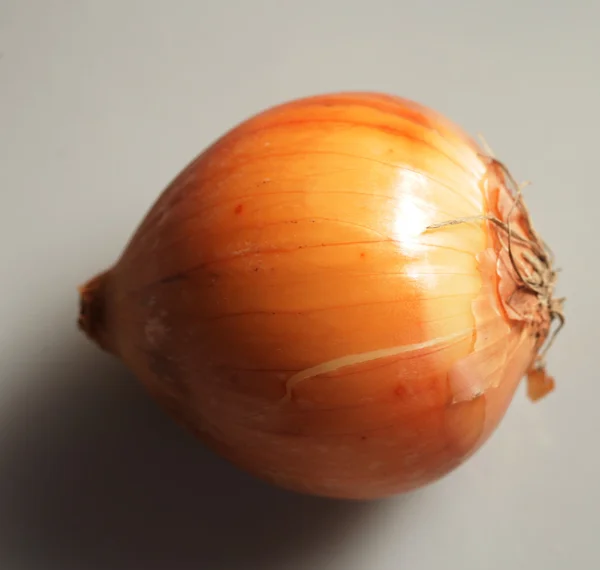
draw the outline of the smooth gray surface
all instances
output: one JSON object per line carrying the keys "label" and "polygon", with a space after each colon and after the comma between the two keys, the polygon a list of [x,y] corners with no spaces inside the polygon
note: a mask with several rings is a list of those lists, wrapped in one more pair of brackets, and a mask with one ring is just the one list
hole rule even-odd
{"label": "smooth gray surface", "polygon": [[[282,1],[0,0],[0,503],[0,569],[5,570],[422,570],[441,567],[466,570],[599,568],[597,539],[600,501],[598,331],[600,185],[597,181],[600,85],[600,5],[596,0],[552,3],[542,0],[419,2]],[[383,90],[416,99],[443,112],[473,133],[481,132],[518,178],[534,180],[526,195],[538,229],[551,244],[563,269],[560,291],[568,296],[568,324],[549,360],[559,385],[555,394],[533,406],[520,390],[499,431],[471,461],[438,484],[408,496],[370,504],[335,503],[286,494],[255,482],[206,453],[162,415],[118,364],[86,342],[76,331],[76,285],[114,260],[144,213],[170,179],[205,146],[236,122],[273,103],[315,92],[351,89]]]}

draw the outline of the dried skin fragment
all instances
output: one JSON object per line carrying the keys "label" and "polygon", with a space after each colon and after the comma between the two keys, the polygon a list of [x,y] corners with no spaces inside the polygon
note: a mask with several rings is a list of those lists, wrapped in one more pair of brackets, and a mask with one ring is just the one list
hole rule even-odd
{"label": "dried skin fragment", "polygon": [[555,385],[555,381],[553,377],[549,376],[544,368],[534,368],[529,371],[527,375],[527,395],[533,402],[541,399],[554,390]]}

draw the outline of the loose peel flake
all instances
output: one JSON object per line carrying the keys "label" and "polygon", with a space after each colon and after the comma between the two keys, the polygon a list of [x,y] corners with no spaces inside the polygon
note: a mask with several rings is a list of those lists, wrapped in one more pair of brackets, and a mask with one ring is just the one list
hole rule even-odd
{"label": "loose peel flake", "polygon": [[288,379],[286,383],[286,395],[283,401],[290,401],[294,387],[299,383],[310,378],[334,372],[341,369],[355,365],[400,355],[407,355],[413,353],[418,353],[430,348],[438,347],[468,336],[473,332],[470,330],[465,330],[443,337],[437,338],[424,342],[380,349],[363,353],[345,356],[328,361],[307,369],[295,374]]}
{"label": "loose peel flake", "polygon": [[555,384],[554,378],[548,375],[544,368],[532,368],[527,375],[527,396],[533,401],[538,401],[554,390]]}
{"label": "loose peel flake", "polygon": [[475,321],[475,343],[471,354],[455,364],[449,372],[448,378],[453,394],[454,402],[465,401],[476,397],[484,393],[491,387],[495,387],[501,382],[508,353],[508,345],[511,333],[510,326],[503,318],[497,295],[497,254],[491,249],[487,249],[477,257],[482,278],[482,289],[472,302],[472,309]]}

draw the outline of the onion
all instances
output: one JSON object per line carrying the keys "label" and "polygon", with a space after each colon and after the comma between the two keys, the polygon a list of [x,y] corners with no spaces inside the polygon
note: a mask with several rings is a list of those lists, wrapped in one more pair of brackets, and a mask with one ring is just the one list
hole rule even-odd
{"label": "onion", "polygon": [[498,426],[521,379],[529,373],[529,397],[537,400],[554,386],[544,370],[543,355],[563,319],[562,300],[553,297],[556,275],[548,248],[533,228],[519,188],[503,165],[442,115],[411,101],[376,93],[342,93],[308,97],[270,108],[230,130],[185,168],[158,199],[114,266],[81,286],[80,328],[104,349],[119,357],[167,412],[212,449],[242,469],[282,487],[305,493],[341,498],[368,499],[408,491],[443,477],[471,456]]}

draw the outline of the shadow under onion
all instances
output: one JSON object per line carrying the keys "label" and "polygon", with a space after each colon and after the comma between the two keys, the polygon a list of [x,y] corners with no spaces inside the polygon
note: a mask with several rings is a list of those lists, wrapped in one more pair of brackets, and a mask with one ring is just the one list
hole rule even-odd
{"label": "shadow under onion", "polygon": [[168,418],[118,362],[70,337],[60,352],[39,357],[43,362],[26,362],[16,379],[23,390],[11,396],[12,417],[0,440],[0,560],[2,568],[43,568],[47,570],[127,570],[268,569],[314,567],[320,556],[329,556],[349,542],[378,509],[379,503],[343,502],[307,497],[273,488],[233,468],[207,450]]}

